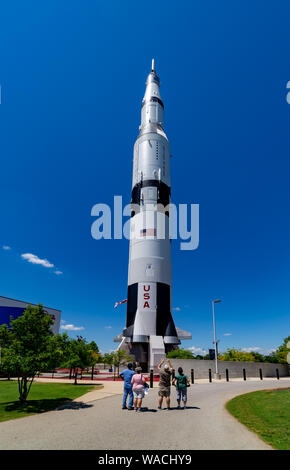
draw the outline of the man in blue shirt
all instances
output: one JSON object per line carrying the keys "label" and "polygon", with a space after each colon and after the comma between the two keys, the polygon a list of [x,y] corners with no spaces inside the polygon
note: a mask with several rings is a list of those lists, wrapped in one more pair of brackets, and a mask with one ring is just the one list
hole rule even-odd
{"label": "man in blue shirt", "polygon": [[127,398],[129,394],[129,401],[128,410],[133,410],[133,394],[131,382],[132,377],[135,373],[135,371],[131,369],[133,368],[133,364],[132,363],[128,363],[127,367],[129,367],[119,374],[124,381],[124,387],[123,404],[122,409],[127,409]]}

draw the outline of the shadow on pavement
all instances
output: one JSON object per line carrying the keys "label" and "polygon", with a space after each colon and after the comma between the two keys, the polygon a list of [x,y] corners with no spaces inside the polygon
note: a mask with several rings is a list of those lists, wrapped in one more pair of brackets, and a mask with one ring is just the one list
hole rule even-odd
{"label": "shadow on pavement", "polygon": [[94,406],[90,404],[86,404],[82,402],[68,402],[70,403],[65,403],[57,408],[57,411],[68,409],[76,410],[89,408]]}
{"label": "shadow on pavement", "polygon": [[67,405],[70,398],[63,397],[63,398],[50,399],[32,400],[27,400],[26,402],[22,403],[18,401],[3,403],[3,405],[6,405],[4,409],[9,412],[14,411],[29,413],[41,413],[53,410],[57,408],[62,405]]}
{"label": "shadow on pavement", "polygon": [[[190,406],[186,406],[186,410],[183,410],[183,407],[179,408],[179,409],[176,407],[170,407],[170,411],[176,410],[180,411],[184,411],[194,409],[201,409],[198,407]],[[152,409],[147,408],[149,407],[142,407],[141,410],[141,412],[153,412],[162,411],[166,409],[167,408],[162,408],[162,410]]]}
{"label": "shadow on pavement", "polygon": [[151,409],[147,407],[142,407],[141,410],[141,412],[157,412],[157,410],[155,409]]}
{"label": "shadow on pavement", "polygon": [[186,409],[184,410],[182,405],[180,408],[177,408],[177,406],[175,407],[171,407],[170,410],[187,411],[185,410],[196,409],[200,409],[199,407],[191,406],[186,406]]}

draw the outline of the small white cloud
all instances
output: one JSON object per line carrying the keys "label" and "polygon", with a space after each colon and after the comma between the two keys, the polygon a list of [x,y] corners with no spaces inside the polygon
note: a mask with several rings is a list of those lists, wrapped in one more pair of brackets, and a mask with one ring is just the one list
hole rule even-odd
{"label": "small white cloud", "polygon": [[55,266],[46,259],[41,259],[37,256],[33,254],[29,253],[24,253],[26,254],[21,254],[21,257],[29,262],[29,263],[41,265],[47,268],[52,268]]}
{"label": "small white cloud", "polygon": [[261,348],[259,347],[251,347],[247,348],[242,348],[242,351],[245,352],[257,352],[261,350]]}
{"label": "small white cloud", "polygon": [[57,275],[61,275],[64,273],[61,271],[57,270],[53,272]]}
{"label": "small white cloud", "polygon": [[7,251],[12,249],[11,248],[11,247],[7,245],[3,245],[2,248],[2,249]]}
{"label": "small white cloud", "polygon": [[247,348],[242,348],[242,351],[245,352],[255,352],[259,353],[263,355],[267,355],[271,354],[271,353],[276,351],[276,349],[274,348],[265,349],[260,347],[249,347]]}
{"label": "small white cloud", "polygon": [[201,355],[203,356],[207,354],[207,351],[201,348],[192,346],[193,347],[188,348],[188,349],[193,352],[192,353],[196,355],[196,354]]}
{"label": "small white cloud", "polygon": [[180,307],[176,307],[171,310],[175,311],[179,311],[182,309]]}
{"label": "small white cloud", "polygon": [[233,334],[231,333],[226,333],[222,335],[226,336],[231,336]]}
{"label": "small white cloud", "polygon": [[72,324],[63,324],[61,325],[61,329],[62,329],[70,331],[76,331],[83,330],[86,328],[82,327],[77,327]]}

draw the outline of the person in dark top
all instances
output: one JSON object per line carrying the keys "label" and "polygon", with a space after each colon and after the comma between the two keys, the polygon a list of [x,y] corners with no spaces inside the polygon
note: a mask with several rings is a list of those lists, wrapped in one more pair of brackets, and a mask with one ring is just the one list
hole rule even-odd
{"label": "person in dark top", "polygon": [[170,410],[170,390],[172,373],[173,369],[170,360],[168,360],[168,364],[165,364],[163,369],[162,370],[162,366],[165,361],[164,359],[163,359],[158,366],[158,370],[160,371],[159,389],[158,396],[159,394],[158,401],[158,409],[162,409],[163,398],[165,398],[167,407],[165,410]]}
{"label": "person in dark top", "polygon": [[120,373],[120,377],[124,380],[124,389],[123,400],[122,409],[127,409],[127,398],[129,394],[129,402],[128,407],[129,411],[134,409],[133,404],[133,393],[131,381],[132,377],[135,373],[133,369],[133,365],[132,363],[128,363],[127,369]]}
{"label": "person in dark top", "polygon": [[188,376],[183,373],[183,370],[180,366],[178,369],[178,373],[173,379],[172,384],[176,386],[177,396],[177,401],[178,407],[176,408],[180,409],[181,396],[184,405],[184,409],[186,409],[187,397],[187,386],[188,388],[190,382]]}

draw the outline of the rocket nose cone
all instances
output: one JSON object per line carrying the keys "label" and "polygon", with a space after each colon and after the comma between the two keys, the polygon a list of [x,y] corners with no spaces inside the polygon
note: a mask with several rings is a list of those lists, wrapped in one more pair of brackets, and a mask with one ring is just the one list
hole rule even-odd
{"label": "rocket nose cone", "polygon": [[151,70],[148,76],[146,81],[146,85],[148,85],[150,83],[154,82],[158,84],[160,87],[160,80],[156,72],[155,65],[155,59],[152,59],[152,63]]}

